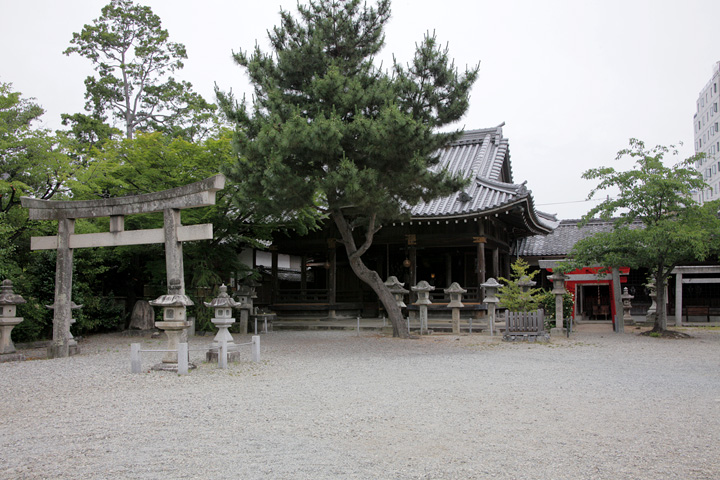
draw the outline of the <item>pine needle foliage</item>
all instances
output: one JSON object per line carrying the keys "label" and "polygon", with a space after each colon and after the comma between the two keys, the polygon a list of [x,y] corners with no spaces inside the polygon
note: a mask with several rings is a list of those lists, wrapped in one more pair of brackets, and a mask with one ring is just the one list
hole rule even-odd
{"label": "pine needle foliage", "polygon": [[410,205],[461,190],[467,180],[438,168],[439,150],[461,133],[457,131],[441,133],[438,128],[457,122],[468,108],[470,90],[477,76],[478,66],[459,72],[434,35],[427,35],[417,47],[414,58],[406,67],[395,61],[388,72],[374,62],[384,43],[384,29],[390,17],[390,0],[379,0],[373,7],[360,0],[319,0],[297,5],[297,16],[281,10],[279,24],[268,33],[272,51],[266,54],[257,45],[252,52],[237,52],[233,58],[246,71],[255,89],[251,106],[218,89],[219,102],[229,120],[235,124],[239,162],[227,169],[228,179],[243,185],[243,194],[269,215],[294,221],[294,226],[301,234],[329,217],[339,229],[354,272],[377,292],[394,322],[401,319],[391,297],[375,272],[366,268],[359,258],[372,244],[373,237],[385,221],[407,218]]}

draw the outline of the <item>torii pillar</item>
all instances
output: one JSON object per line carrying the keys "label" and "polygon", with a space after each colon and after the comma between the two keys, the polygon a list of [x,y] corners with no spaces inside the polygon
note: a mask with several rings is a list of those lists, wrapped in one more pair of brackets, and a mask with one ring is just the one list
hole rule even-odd
{"label": "torii pillar", "polygon": [[[21,197],[22,206],[29,209],[29,219],[34,220],[58,220],[58,236],[31,237],[31,250],[57,250],[56,276],[53,327],[53,341],[49,351],[51,357],[65,357],[69,355],[73,254],[75,248],[134,245],[163,243],[165,247],[168,286],[173,277],[181,280],[180,294],[185,294],[182,242],[213,239],[212,224],[181,226],[180,209],[215,205],[215,193],[225,187],[225,178],[221,173],[202,181],[172,189],[148,194],[87,201],[51,201]],[[164,228],[129,231],[124,230],[124,215],[147,213],[164,212]],[[74,223],[77,218],[110,217],[110,233],[74,234]]]}

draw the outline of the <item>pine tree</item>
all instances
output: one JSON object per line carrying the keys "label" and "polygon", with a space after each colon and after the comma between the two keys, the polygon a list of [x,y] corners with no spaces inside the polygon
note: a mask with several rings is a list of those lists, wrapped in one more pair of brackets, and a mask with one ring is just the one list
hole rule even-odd
{"label": "pine tree", "polygon": [[230,94],[217,93],[228,119],[236,123],[236,138],[241,156],[227,174],[231,180],[245,185],[245,195],[257,201],[264,211],[283,218],[294,218],[300,231],[315,226],[318,220],[330,218],[338,228],[354,273],[374,290],[385,307],[397,335],[404,335],[401,313],[379,275],[364,264],[362,258],[384,222],[406,216],[410,205],[454,192],[465,184],[463,179],[432,168],[438,164],[438,150],[461,132],[438,133],[438,128],[459,120],[468,108],[469,91],[477,76],[478,66],[460,74],[449,59],[447,48],[440,48],[434,35],[427,35],[418,46],[413,61],[405,67],[394,61],[391,74],[375,65],[374,59],[384,45],[384,29],[390,17],[390,0],[380,0],[373,8],[358,0],[317,0],[298,6],[298,18],[282,10],[280,23],[269,34],[273,52],[264,54],[257,46],[252,53],[240,52],[233,57],[247,71],[255,89],[252,110],[243,101],[237,104]]}

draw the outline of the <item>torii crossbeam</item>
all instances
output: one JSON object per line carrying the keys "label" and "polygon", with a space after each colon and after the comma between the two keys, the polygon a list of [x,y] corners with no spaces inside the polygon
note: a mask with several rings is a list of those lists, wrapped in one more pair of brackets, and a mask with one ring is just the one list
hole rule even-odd
{"label": "torii crossbeam", "polygon": [[[185,294],[182,242],[213,239],[212,224],[181,226],[180,209],[215,205],[215,193],[225,187],[225,178],[222,173],[198,182],[169,190],[147,194],[87,201],[52,201],[21,197],[22,206],[29,209],[29,219],[34,220],[58,220],[58,236],[31,237],[31,250],[57,249],[53,330],[53,341],[50,351],[51,358],[69,356],[72,278],[73,260],[73,249],[81,248],[165,243],[167,279],[178,278],[181,282],[181,293]],[[124,217],[128,215],[163,211],[165,226],[161,229],[135,230],[129,231],[124,230]],[[74,226],[76,218],[93,218],[110,216],[110,231],[106,233],[74,234]]]}

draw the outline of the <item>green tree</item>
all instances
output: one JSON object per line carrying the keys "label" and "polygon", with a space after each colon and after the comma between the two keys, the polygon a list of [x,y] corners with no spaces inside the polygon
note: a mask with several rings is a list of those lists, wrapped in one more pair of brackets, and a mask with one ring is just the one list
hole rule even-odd
{"label": "green tree", "polygon": [[101,16],[93,21],[93,25],[85,25],[80,33],[74,33],[71,42],[72,46],[63,51],[67,55],[76,53],[90,60],[94,66],[98,76],[90,76],[85,80],[86,90],[86,110],[93,114],[82,120],[90,118],[104,122],[109,115],[120,121],[124,127],[126,137],[131,139],[136,130],[162,130],[171,134],[194,138],[203,136],[214,119],[215,106],[208,103],[198,94],[192,91],[192,85],[185,81],[178,81],[170,75],[183,67],[183,60],[187,58],[184,44],[170,42],[168,31],[162,28],[160,18],[147,6],[137,5],[129,0],[112,0],[101,10]]}
{"label": "green tree", "polygon": [[[700,174],[692,165],[700,156],[692,157],[668,167],[663,164],[664,156],[670,152],[674,158],[678,153],[674,147],[658,146],[648,150],[642,141],[631,138],[629,147],[620,151],[617,156],[618,161],[627,157],[635,162],[633,169],[620,172],[609,166],[586,171],[582,178],[600,181],[587,198],[592,198],[596,193],[609,189],[616,189],[620,191],[614,198],[608,198],[589,211],[583,218],[585,223],[597,215],[606,220],[618,214],[612,231],[601,233],[578,242],[573,249],[572,256],[575,263],[583,266],[600,264],[607,268],[625,266],[633,268],[646,267],[652,272],[657,288],[657,305],[665,305],[665,291],[668,277],[676,266],[688,262],[702,261],[718,251],[720,234],[720,220],[717,215],[719,202],[709,202],[701,206],[692,199],[692,192],[707,187]],[[653,331],[661,332],[667,330],[667,316],[665,308],[659,308]]]}
{"label": "green tree", "polygon": [[[144,194],[181,186],[210,177],[233,161],[232,131],[222,129],[218,134],[201,142],[192,142],[158,132],[137,134],[133,139],[114,139],[105,143],[102,151],[97,151],[90,167],[81,171],[71,185],[75,199],[89,199]],[[213,223],[214,237],[212,241],[192,242],[184,246],[185,267],[188,285],[195,287],[208,286],[228,281],[231,272],[242,271],[244,267],[238,260],[238,251],[249,246],[260,246],[259,241],[269,238],[271,227],[251,221],[253,216],[252,205],[238,200],[237,185],[230,184],[217,194],[215,206],[182,210],[183,224]],[[139,278],[146,283],[165,284],[165,268],[162,245],[124,248],[118,249],[123,260],[114,262],[120,270],[112,270],[111,274]],[[126,218],[126,229],[136,229],[163,228],[163,218],[161,213],[144,215],[134,215]],[[107,218],[90,222],[96,224],[97,231],[108,231]]]}
{"label": "green tree", "polygon": [[534,278],[539,271],[528,272],[530,266],[525,260],[518,258],[511,266],[512,273],[510,279],[500,277],[499,279],[504,285],[498,289],[498,297],[500,300],[500,306],[508,309],[514,312],[528,312],[537,310],[539,305],[542,289],[538,288],[532,288],[535,284]]}
{"label": "green tree", "polygon": [[218,98],[228,118],[236,124],[236,138],[241,158],[227,172],[229,179],[243,185],[243,194],[257,202],[260,211],[285,219],[295,219],[299,231],[314,227],[317,221],[328,218],[337,226],[354,273],[375,291],[392,320],[394,335],[404,335],[401,312],[379,275],[364,264],[362,257],[385,221],[406,217],[409,205],[453,192],[463,186],[465,180],[435,168],[438,162],[437,151],[460,132],[438,133],[437,129],[460,119],[467,109],[469,91],[477,76],[477,66],[460,74],[434,36],[427,35],[419,45],[413,60],[406,68],[394,61],[391,74],[375,66],[374,59],[384,45],[383,30],[390,16],[390,0],[380,0],[374,8],[358,0],[320,0],[298,5],[298,18],[282,10],[280,24],[268,33],[273,52],[264,54],[257,46],[252,53],[242,52],[233,55],[237,63],[246,69],[255,88],[252,110],[218,90]]}

